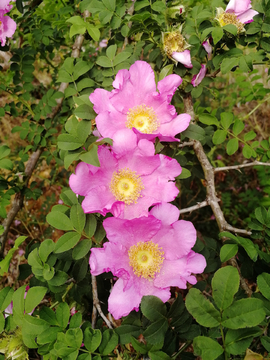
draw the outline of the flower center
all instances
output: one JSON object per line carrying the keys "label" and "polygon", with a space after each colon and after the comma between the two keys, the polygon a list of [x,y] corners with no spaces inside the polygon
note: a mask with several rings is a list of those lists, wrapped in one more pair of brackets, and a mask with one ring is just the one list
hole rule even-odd
{"label": "flower center", "polygon": [[126,127],[131,129],[134,127],[143,133],[150,134],[157,130],[158,126],[159,128],[159,123],[156,115],[152,107],[148,107],[144,104],[142,104],[134,107],[128,111],[127,116]]}
{"label": "flower center", "polygon": [[166,35],[164,41],[164,49],[168,56],[172,56],[172,53],[177,52],[183,52],[185,49],[185,40],[183,36],[179,33],[177,32],[173,32]]}
{"label": "flower center", "polygon": [[160,272],[161,267],[164,260],[164,253],[161,247],[159,249],[158,244],[156,244],[151,241],[146,242],[140,242],[135,245],[131,246],[128,252],[129,258],[129,264],[133,269],[134,274],[140,277],[147,278],[145,279],[151,280],[151,278],[154,278],[155,274]]}
{"label": "flower center", "polygon": [[110,190],[117,200],[125,202],[125,204],[129,205],[133,203],[137,203],[137,198],[142,197],[141,192],[144,188],[142,181],[139,175],[136,174],[136,171],[132,171],[127,168],[125,168],[113,173],[113,176],[110,185]]}
{"label": "flower center", "polygon": [[244,27],[244,24],[239,21],[237,17],[234,13],[228,13],[224,12],[218,17],[218,21],[219,21],[221,27],[226,26],[224,25],[232,24],[236,26],[237,28],[238,33],[242,31]]}

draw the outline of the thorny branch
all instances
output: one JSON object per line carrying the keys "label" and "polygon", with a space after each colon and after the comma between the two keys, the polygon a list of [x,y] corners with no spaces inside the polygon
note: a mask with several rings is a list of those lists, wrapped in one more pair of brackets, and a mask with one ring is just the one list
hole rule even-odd
{"label": "thorny branch", "polygon": [[259,165],[266,166],[270,166],[270,163],[266,163],[257,161],[253,161],[255,162],[252,162],[236,165],[231,166],[223,167],[214,168],[214,172],[224,171],[233,170],[237,170],[241,168],[250,167]]}
{"label": "thorny branch", "polygon": [[[238,229],[228,224],[221,209],[219,204],[219,200],[216,195],[215,182],[214,173],[214,169],[207,157],[204,151],[202,144],[197,140],[193,140],[193,148],[196,155],[202,167],[204,173],[206,184],[207,198],[206,200],[211,207],[221,232],[227,230],[233,232],[248,235],[252,234],[250,232],[242,229]],[[184,102],[185,112],[191,115],[191,119],[194,120],[195,116],[194,110],[192,102],[192,98],[190,94],[188,94],[183,98]],[[230,262],[230,264],[238,268],[242,288],[243,288],[248,296],[251,296],[252,292],[249,288],[241,274],[240,270],[234,257]]]}
{"label": "thorny branch", "polygon": [[[23,201],[24,197],[23,192],[20,192],[15,195],[11,208],[8,213],[2,224],[4,228],[4,232],[0,237],[1,250],[0,251],[0,257],[3,257],[5,245],[10,227],[17,214],[23,206]],[[40,157],[44,149],[40,148],[30,156],[25,168],[25,173],[24,188],[28,186],[29,181]],[[78,35],[72,48],[71,58],[78,58],[80,54],[80,50],[84,39],[84,35]],[[48,114],[48,117],[53,118],[57,115],[61,107],[64,97],[63,97],[56,100],[57,106],[53,109],[51,114]],[[67,83],[61,83],[58,91],[63,92],[65,91],[69,84]],[[84,19],[90,15],[89,11],[84,11]]]}
{"label": "thorny branch", "polygon": [[[113,328],[111,323],[106,317],[102,311],[99,301],[98,297],[97,284],[96,277],[93,275],[91,275],[92,281],[92,285],[93,303],[93,307],[95,307],[99,314],[102,318],[108,327],[108,328],[112,329]],[[95,327],[96,319],[96,313],[97,312],[93,311],[92,316],[92,325],[93,329]]]}

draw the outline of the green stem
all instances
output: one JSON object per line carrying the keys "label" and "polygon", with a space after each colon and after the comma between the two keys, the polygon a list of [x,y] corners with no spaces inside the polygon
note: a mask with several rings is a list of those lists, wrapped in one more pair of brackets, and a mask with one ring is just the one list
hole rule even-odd
{"label": "green stem", "polygon": [[220,329],[222,338],[223,346],[224,350],[225,360],[228,360],[227,353],[226,354],[225,339],[222,325],[220,325]]}
{"label": "green stem", "polygon": [[241,118],[241,120],[242,120],[249,117],[251,115],[265,102],[269,100],[270,100],[270,96],[265,99],[260,101],[258,105],[251,110],[248,114]]}

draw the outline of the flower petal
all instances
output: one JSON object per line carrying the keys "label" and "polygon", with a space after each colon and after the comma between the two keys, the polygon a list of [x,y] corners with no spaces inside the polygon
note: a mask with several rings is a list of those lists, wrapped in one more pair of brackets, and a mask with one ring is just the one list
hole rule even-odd
{"label": "flower petal", "polygon": [[129,247],[142,241],[145,242],[149,241],[159,230],[161,226],[161,222],[157,219],[152,216],[147,217],[135,218],[129,221],[128,220],[111,217],[104,220],[103,225],[106,232],[108,240],[118,245]]}
{"label": "flower petal", "polygon": [[245,24],[248,23],[253,22],[253,17],[258,14],[258,12],[254,10],[250,9],[243,13],[238,15],[237,18],[238,16],[239,21]]}
{"label": "flower petal", "polygon": [[185,289],[186,287],[186,280],[182,277],[182,273],[184,274],[186,273],[186,269],[187,257],[183,257],[183,258],[175,260],[167,260],[165,259],[162,265],[162,267],[159,274],[157,274],[155,279],[154,280],[154,285],[157,287],[164,288],[170,286],[176,286],[180,288]]}
{"label": "flower petal", "polygon": [[[160,125],[160,129],[159,130],[161,134],[159,137],[160,141],[178,141],[180,140],[173,137],[187,129],[190,123],[191,117],[189,114],[185,114],[181,114],[174,118],[171,122],[163,124]],[[172,138],[175,140],[167,140],[167,138]]]}
{"label": "flower petal", "polygon": [[205,65],[203,64],[202,63],[201,68],[198,74],[194,75],[191,81],[191,84],[195,87],[199,85],[205,76],[206,74],[207,69]]}
{"label": "flower petal", "polygon": [[209,41],[209,39],[205,41],[202,43],[202,45],[207,53],[210,54],[211,54],[213,49]]}
{"label": "flower petal", "polygon": [[2,46],[4,46],[6,42],[6,37],[11,38],[13,35],[15,31],[17,26],[15,21],[8,16],[5,16],[1,17],[0,15],[0,22],[2,22],[0,32],[0,39]]}
{"label": "flower petal", "polygon": [[162,203],[155,206],[150,210],[150,214],[154,216],[157,219],[161,220],[163,226],[164,225],[170,225],[177,221],[179,218],[180,213],[178,208],[175,206],[171,204],[167,203]]}
{"label": "flower petal", "polygon": [[9,4],[11,0],[1,0],[0,5],[0,12],[3,12],[3,14],[9,12],[12,8],[14,6],[10,5]]}
{"label": "flower petal", "polygon": [[169,104],[177,88],[181,85],[182,81],[183,81],[181,77],[175,74],[172,74],[167,76],[160,81],[158,83],[157,87],[159,91],[162,96],[167,96],[167,101]]}
{"label": "flower petal", "polygon": [[104,186],[101,186],[93,188],[88,193],[82,203],[82,207],[85,213],[93,213],[97,212],[103,215],[104,216],[111,210],[112,206],[116,200],[115,199],[112,193],[110,192],[108,187]]}
{"label": "flower petal", "polygon": [[243,13],[244,12],[251,8],[251,0],[230,0],[230,1],[227,6],[225,11],[228,12],[233,12],[237,14]]}
{"label": "flower petal", "polygon": [[112,93],[106,90],[98,88],[89,96],[90,101],[94,104],[94,111],[98,114],[104,111],[112,111],[115,109],[114,108],[111,104],[110,100],[113,95]]}
{"label": "flower petal", "polygon": [[120,319],[121,317],[126,316],[133,310],[138,311],[139,307],[142,297],[142,295],[137,292],[132,286],[128,289],[124,289],[125,285],[123,279],[119,278],[114,285],[108,300],[108,309],[115,319]]}
{"label": "flower petal", "polygon": [[190,50],[185,50],[182,52],[173,52],[172,54],[172,58],[181,63],[186,67],[188,68],[192,68],[193,66],[191,62]]}

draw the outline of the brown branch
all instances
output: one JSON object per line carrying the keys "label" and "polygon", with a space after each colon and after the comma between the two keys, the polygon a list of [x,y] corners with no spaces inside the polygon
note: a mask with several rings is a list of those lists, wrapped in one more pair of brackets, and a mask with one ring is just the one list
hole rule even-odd
{"label": "brown branch", "polygon": [[220,71],[220,69],[215,70],[213,73],[211,73],[206,75],[206,77],[210,77],[215,78],[218,74]]}
{"label": "brown branch", "polygon": [[241,168],[250,167],[259,165],[266,166],[270,166],[270,163],[267,163],[256,161],[248,163],[247,163],[236,165],[224,167],[218,167],[214,169],[214,172],[224,171],[233,170],[233,169],[237,170]]}
{"label": "brown branch", "polygon": [[[21,209],[23,205],[23,201],[24,197],[23,192],[20,192],[15,195],[11,208],[8,213],[2,224],[4,228],[4,232],[0,237],[1,250],[0,251],[0,257],[3,257],[5,245],[10,227],[17,214]],[[30,156],[25,168],[25,173],[24,188],[28,186],[29,181],[40,157],[44,149],[40,148]],[[77,58],[79,57],[82,44],[84,40],[84,35],[78,35],[72,48],[73,49],[71,55],[72,57]],[[59,111],[62,105],[64,97],[56,99],[57,105],[47,117],[54,118]],[[58,91],[65,93],[64,92],[67,87],[68,87],[69,83],[61,83]],[[85,11],[84,16],[85,18],[91,15],[90,14],[89,11]]]}
{"label": "brown branch", "polygon": [[[221,232],[226,230],[240,233],[249,235],[249,233],[245,230],[235,228],[228,224],[221,209],[219,204],[219,200],[216,195],[215,183],[214,170],[204,151],[202,144],[198,140],[194,140],[193,147],[195,153],[200,163],[204,173],[206,185],[207,197],[206,201],[208,202],[211,207],[216,219],[219,229]],[[194,110],[192,102],[192,98],[190,94],[187,94],[184,98],[184,102],[185,112],[191,115],[191,119],[194,120],[195,116]],[[242,279],[241,284],[247,295],[251,296],[252,292],[247,285],[241,274],[240,270],[238,267],[240,278]],[[235,263],[237,261],[234,259]]]}
{"label": "brown branch", "polygon": [[194,211],[195,210],[209,205],[208,201],[204,200],[206,201],[200,202],[202,203],[197,203],[197,205],[194,205],[190,207],[186,208],[180,210],[180,214],[181,214]]}
{"label": "brown branch", "polygon": [[[96,277],[93,275],[91,275],[92,281],[92,288],[93,300],[93,304],[97,310],[99,314],[102,318],[108,327],[108,328],[112,329],[113,328],[111,323],[107,318],[102,311],[98,297],[97,284]],[[92,325],[94,329],[95,323],[95,321],[93,324],[93,320],[95,320],[95,316],[93,317],[92,315]]]}
{"label": "brown branch", "polygon": [[187,141],[189,142],[184,142],[178,145],[179,148],[182,148],[186,146],[193,146],[194,142],[192,141]]}

